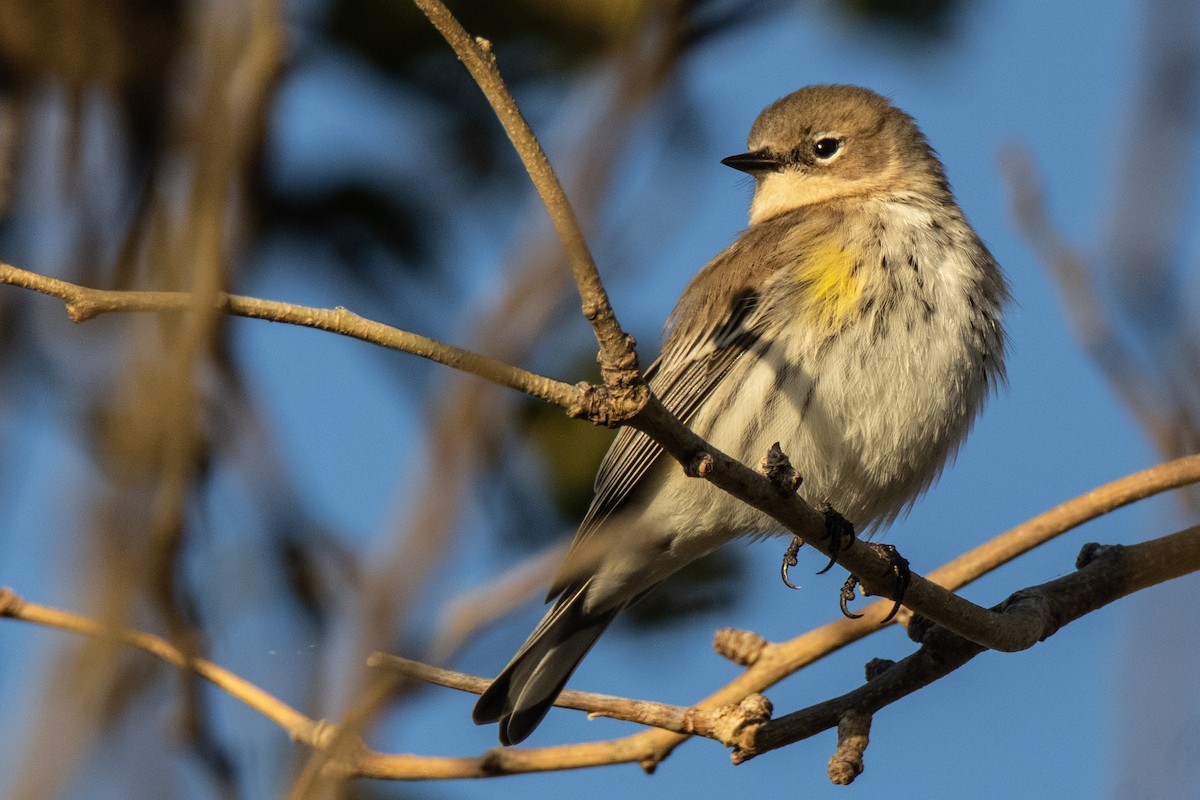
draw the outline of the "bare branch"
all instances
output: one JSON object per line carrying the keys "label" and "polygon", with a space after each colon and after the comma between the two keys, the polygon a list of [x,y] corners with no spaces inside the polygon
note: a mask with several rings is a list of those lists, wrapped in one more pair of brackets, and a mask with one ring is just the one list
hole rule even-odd
{"label": "bare branch", "polygon": [[647,393],[641,383],[634,340],[619,325],[578,220],[562,186],[537,138],[504,84],[490,42],[470,35],[439,0],[413,0],[452,47],[491,105],[526,169],[548,212],[567,253],[582,302],[583,313],[593,328],[600,348],[600,361],[607,386],[634,389],[643,402]]}
{"label": "bare branch", "polygon": [[[1026,552],[1090,520],[1131,503],[1174,489],[1200,482],[1200,454],[1161,464],[1103,485],[1037,516],[959,557],[930,574],[929,579],[951,590],[957,590]],[[880,623],[890,611],[892,602],[881,600],[861,609],[862,619],[839,619],[787,641],[756,646],[752,665],[747,671],[699,703],[697,707],[712,708],[737,702],[741,698],[767,689],[806,666],[844,647],[884,629]],[[687,738],[664,731],[646,731],[627,738],[631,745],[643,754],[639,760],[645,766],[659,763]],[[912,616],[907,608],[894,622],[905,625]]]}
{"label": "bare branch", "polygon": [[[1044,640],[1063,627],[1093,611],[1137,591],[1200,570],[1200,525],[1154,540],[1130,546],[1086,546],[1082,552],[1078,571],[1058,579],[1014,593],[999,607],[1003,613],[1032,605],[1042,609],[1048,625],[1039,640]],[[921,648],[856,690],[829,701],[777,718],[747,733],[747,745],[734,752],[734,763],[741,763],[764,752],[798,741],[835,725],[851,710],[868,715],[954,671],[985,649],[942,628],[934,627],[923,633]]]}
{"label": "bare branch", "polygon": [[1057,283],[1067,318],[1081,346],[1104,373],[1122,401],[1163,455],[1180,455],[1180,442],[1186,440],[1186,433],[1157,397],[1151,380],[1113,328],[1104,309],[1089,267],[1081,256],[1053,225],[1045,206],[1044,194],[1032,159],[1025,149],[1009,148],[1002,162],[1004,176],[1009,187],[1013,212],[1018,228]]}
{"label": "bare branch", "polygon": [[[1088,521],[1136,501],[1200,481],[1200,456],[1191,456],[1162,464],[1106,484],[1060,505],[1016,527],[934,571],[929,577],[950,588],[960,588],[1020,555]],[[722,656],[737,651],[736,663],[749,663],[748,670],[691,709],[695,721],[697,711],[734,707],[744,699],[764,691],[804,667],[852,643],[884,629],[880,623],[891,609],[891,601],[879,601],[863,609],[862,619],[840,619],[784,643],[770,643],[752,633],[721,629],[713,641]],[[681,723],[669,722],[660,730],[646,731],[616,740],[567,748],[545,748],[537,751],[539,761],[553,751],[563,759],[557,769],[580,768],[597,765],[611,753],[621,753],[623,758],[651,770],[689,736],[676,731]],[[589,712],[599,711],[599,706],[586,705],[586,698],[605,696],[574,693],[574,704],[562,704]],[[681,720],[688,709],[666,706],[672,710],[661,714],[663,720]],[[504,766],[521,772],[524,761],[505,755]],[[831,726],[839,724],[839,715],[832,710],[823,717]],[[465,680],[452,687],[467,691],[475,691]],[[605,715],[632,719],[634,706],[629,706],[627,716],[611,713]],[[499,753],[534,752],[508,749]]]}
{"label": "bare branch", "polygon": [[322,737],[322,723],[313,720],[249,682],[205,659],[190,657],[161,637],[147,633],[103,624],[83,616],[25,601],[9,589],[0,589],[0,618],[10,618],[136,648],[156,657],[181,670],[193,672],[260,713],[286,731],[294,740],[319,747]]}
{"label": "bare branch", "polygon": [[[759,695],[750,695],[751,702],[705,710],[569,690],[564,691],[555,705],[653,726],[679,734],[705,736],[735,747],[735,764],[835,726],[839,728],[839,748],[830,764],[831,780],[848,783],[861,771],[871,714],[959,668],[985,649],[941,627],[923,629],[921,650],[876,675],[864,686],[842,696],[761,724],[754,720],[769,717],[769,705],[764,712]],[[1074,620],[1138,590],[1200,570],[1200,525],[1159,539],[1137,545],[1105,547],[1090,545],[1084,548],[1078,572],[1016,593],[998,607],[1003,614],[1030,604],[1044,608],[1048,624],[1039,640],[1044,640]],[[372,666],[388,668],[410,678],[473,693],[481,693],[490,681],[377,652],[369,661]],[[614,743],[597,743],[598,749]]]}
{"label": "bare branch", "polygon": [[[888,602],[874,603],[861,620],[842,620],[785,644],[756,647],[752,666],[743,675],[692,709],[578,692],[563,692],[560,704],[596,713],[669,728],[606,742],[529,750],[509,748],[491,750],[477,758],[441,758],[372,752],[356,738],[340,737],[336,726],[309,718],[250,683],[204,659],[190,658],[159,636],[106,625],[73,614],[24,602],[9,590],[0,590],[0,615],[136,647],[182,669],[194,672],[271,719],[297,740],[321,750],[336,744],[339,748],[326,768],[347,775],[396,779],[464,778],[635,762],[650,770],[690,734],[700,734],[734,746],[737,762],[840,723],[850,712],[869,713],[924,686],[969,660],[984,648],[937,627],[923,634],[921,650],[874,677],[868,684],[842,697],[768,722],[769,704],[754,691],[745,691],[747,682],[773,685],[787,668],[781,656],[795,651],[800,640],[826,639],[825,653],[842,646],[823,633],[835,628],[860,628],[863,634],[880,629],[875,620],[886,614]],[[1084,562],[1075,574],[1014,594],[998,614],[1029,604],[1048,607],[1046,636],[1079,617],[1139,589],[1200,569],[1200,526],[1132,547],[1085,548]],[[1154,468],[1078,498],[1072,511],[1053,510],[1043,517],[1057,517],[1060,524],[1090,518],[1127,501],[1135,483],[1144,496],[1180,480],[1181,470]],[[488,681],[377,654],[372,664],[393,667],[400,664],[407,674],[473,692],[481,691]],[[1200,457],[1179,460],[1197,469]]]}
{"label": "bare branch", "polygon": [[[567,408],[570,414],[610,424],[623,414],[613,410],[637,402],[625,394],[608,392],[606,386],[570,386],[475,353],[369,320],[342,308],[320,309],[220,293],[215,301],[225,313],[285,322],[322,329],[414,354],[475,374]],[[653,437],[681,464],[687,466],[703,461],[705,468],[698,473],[710,482],[776,519],[786,528],[826,555],[830,555],[824,516],[807,504],[796,492],[783,490],[769,479],[714,448],[674,418],[652,394],[648,402],[627,423]],[[903,599],[906,607],[990,649],[1009,651],[1024,649],[1035,642],[1045,620],[1023,617],[1015,611],[1002,615],[964,600],[914,573]],[[123,292],[91,289],[0,264],[0,281],[39,291],[63,299],[72,318],[87,319],[108,311],[176,311],[188,308],[190,294],[170,292]],[[890,580],[891,562],[857,540],[837,554],[837,563],[861,579],[864,589],[871,594],[895,600],[895,589]]]}
{"label": "bare branch", "polygon": [[[688,735],[701,735],[731,744],[737,741],[732,731],[763,722],[769,717],[769,707],[765,712],[758,699],[709,711],[694,708],[567,689],[555,701],[556,706],[582,711],[590,715],[619,719]],[[369,657],[368,666],[386,669],[407,678],[474,694],[482,694],[491,680],[425,664],[385,653],[376,652]],[[761,698],[760,694],[750,698]]]}
{"label": "bare branch", "polygon": [[[480,354],[362,317],[342,307],[330,309],[309,307],[225,293],[216,291],[212,296],[216,309],[231,315],[291,324],[323,330],[425,358],[517,390],[567,409],[573,416],[585,416],[600,403],[603,393],[593,387],[572,386],[519,368]],[[191,310],[195,301],[192,294],[186,292],[105,290],[85,287],[0,263],[0,282],[32,290],[61,299],[66,305],[68,318],[79,323],[110,312],[179,312]]]}
{"label": "bare branch", "polygon": [[950,562],[929,575],[930,580],[952,591],[956,591],[974,580],[1025,553],[1078,526],[1132,503],[1168,491],[1200,483],[1200,455],[1190,455],[1160,464],[1108,483],[1061,504],[1013,528]]}

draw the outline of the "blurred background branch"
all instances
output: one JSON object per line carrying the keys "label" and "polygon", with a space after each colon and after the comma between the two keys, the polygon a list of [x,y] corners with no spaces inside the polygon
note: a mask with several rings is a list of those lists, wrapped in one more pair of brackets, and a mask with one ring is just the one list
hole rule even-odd
{"label": "blurred background branch", "polygon": [[[1142,58],[1125,125],[1117,144],[1120,155],[1108,197],[1110,206],[1092,255],[1085,255],[1062,235],[1046,208],[1043,183],[1028,151],[1014,148],[1005,160],[1005,171],[1019,228],[1058,284],[1066,312],[1080,343],[1166,459],[1200,450],[1200,328],[1186,288],[1186,278],[1194,272],[1195,255],[1187,252],[1188,237],[1194,229],[1195,175],[1200,149],[1200,7],[1180,0],[1154,0],[1145,6]],[[1200,509],[1200,491],[1181,492],[1193,509]]]}
{"label": "blurred background branch", "polygon": [[[368,737],[437,752],[472,736],[467,709],[374,678],[362,665],[374,649],[493,670],[526,626],[499,621],[541,591],[537,571],[580,514],[609,435],[490,386],[387,354],[277,326],[231,324],[214,315],[98,320],[78,329],[22,291],[0,294],[0,577],[25,595],[113,625],[156,631],[183,653],[210,656],[314,718],[356,716]],[[1119,166],[1096,253],[1077,248],[1091,287],[1137,375],[1116,387],[1162,454],[1195,452],[1194,195],[1196,10],[1183,0],[1134,3],[1146,17],[1138,84],[1092,88],[1093,58],[1129,73],[1124,16],[1101,48],[1082,32],[1105,21],[1088,6],[1028,26],[1014,0],[796,3],[741,0],[461,0],[450,5],[470,32],[485,35],[567,187],[625,321],[648,347],[684,279],[734,235],[745,201],[716,160],[739,149],[753,114],[770,100],[810,81],[861,81],[894,96],[925,124],[976,223],[1013,277],[1019,301],[1012,398],[996,404],[952,475],[967,482],[925,502],[936,511],[909,527],[1002,530],[1055,501],[1108,478],[1153,463],[1105,416],[1102,437],[1088,434],[1088,413],[1103,397],[1072,397],[1081,367],[1063,373],[1066,388],[1029,387],[1030,365],[1070,349],[1043,322],[1058,315],[1027,288],[1037,281],[1003,224],[986,154],[1010,124],[1045,170],[1046,216],[1070,243],[1090,196],[1071,195],[1066,216],[1054,200],[1082,183],[1069,154],[1087,147],[1069,118],[1106,119],[1112,98],[1130,98],[1129,123],[1108,155]],[[595,374],[586,327],[578,321],[561,251],[485,101],[415,7],[402,0],[0,0],[0,260],[85,285],[116,289],[246,293],[320,307],[339,305],[568,381]],[[207,687],[107,646],[0,628],[0,706],[17,736],[0,753],[0,794],[13,797],[275,797],[292,784],[311,796],[378,797],[412,793],[320,775],[319,763]],[[804,616],[832,611],[825,587],[781,601],[747,549],[727,548],[645,602],[580,688],[610,672],[634,694],[688,702],[713,676],[666,660],[708,640],[700,625],[735,624],[782,638],[817,625]],[[675,778],[714,797],[731,777],[680,752]],[[1069,430],[1095,449],[1046,453],[1045,430]],[[1000,504],[979,501],[1013,474],[1023,483]],[[1071,399],[1063,418],[1043,417],[1049,395]],[[540,775],[543,791],[587,791]],[[604,792],[620,793],[624,777],[604,772]],[[901,539],[902,549],[934,546],[932,536]],[[485,791],[528,793],[529,785],[510,781]],[[1024,686],[1053,687],[1044,667]],[[950,734],[946,752],[973,739]],[[973,763],[973,781],[996,764]]]}

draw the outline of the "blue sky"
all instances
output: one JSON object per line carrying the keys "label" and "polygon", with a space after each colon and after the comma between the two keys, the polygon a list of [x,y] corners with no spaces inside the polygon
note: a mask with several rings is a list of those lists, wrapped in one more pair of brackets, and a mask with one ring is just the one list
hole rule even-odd
{"label": "blue sky", "polygon": [[[630,159],[609,215],[615,228],[649,212],[666,237],[643,236],[636,256],[655,268],[617,270],[609,285],[621,319],[648,342],[689,276],[743,227],[749,187],[718,160],[741,149],[750,124],[762,106],[808,82],[851,82],[873,87],[916,116],[944,161],[961,203],[1012,279],[1010,388],[992,402],[953,470],[888,536],[922,572],[1051,505],[1157,460],[1092,364],[1081,355],[1066,327],[1056,288],[1014,229],[997,156],[1014,142],[1028,148],[1042,173],[1055,223],[1087,253],[1103,222],[1137,74],[1139,10],[1135,4],[1043,3],[1029,1],[974,3],[963,14],[956,39],[911,50],[827,16],[788,12],[715,43],[691,63],[679,87],[695,105],[703,128],[688,171],[659,173],[652,146]],[[460,797],[549,796],[608,797],[621,792],[722,798],[732,792],[786,791],[807,796],[957,797],[991,797],[1111,795],[1114,783],[1134,767],[1123,755],[1149,726],[1137,723],[1141,674],[1155,671],[1132,651],[1134,630],[1181,589],[1168,588],[1093,616],[1029,652],[1010,656],[987,654],[958,674],[878,715],[865,773],[851,789],[831,787],[824,776],[831,734],[734,769],[711,742],[694,742],[680,749],[651,779],[630,765],[583,773],[512,778],[493,783],[428,786],[429,794]],[[712,627],[735,625],[781,639],[832,617],[837,579],[806,577],[801,593],[789,593],[775,577],[781,546],[766,542],[750,546],[750,583],[737,607],[647,639],[620,632],[603,640],[572,681],[579,688],[685,703],[708,692],[733,673],[708,647]],[[1130,541],[1177,524],[1172,504],[1151,502],[1094,524],[979,582],[967,595],[983,603],[996,602],[1013,589],[1069,572],[1078,546],[1087,540]],[[471,699],[434,689],[387,729],[396,749],[445,754],[472,754],[492,745],[495,731],[466,725]],[[912,649],[899,631],[890,630],[799,675],[770,693],[778,710],[826,699],[857,684],[863,663],[875,656],[899,657]],[[541,613],[532,606],[467,650],[461,668],[484,673],[499,667]],[[354,365],[343,365],[346,388],[371,410],[356,422],[338,419],[336,431],[355,437],[347,448],[359,457],[390,412],[398,429],[406,425],[369,386],[354,386]],[[529,744],[546,744],[622,734],[630,727],[556,711]],[[353,527],[389,508],[338,498],[323,469],[308,475],[315,492],[322,483],[328,508]],[[573,133],[569,116],[587,103],[586,90],[557,117],[537,114],[550,156]],[[472,250],[464,245],[464,263],[486,265],[493,248],[486,218],[463,222],[481,242]],[[283,439],[319,438],[323,425],[309,413]],[[406,731],[405,719],[437,714],[439,725]],[[1195,697],[1189,697],[1180,725],[1195,725]],[[1197,785],[1195,775],[1175,787],[1185,796]],[[620,231],[606,227],[600,241],[620,240]],[[601,268],[613,257],[599,246]]]}
{"label": "blue sky", "polygon": [[[762,106],[806,83],[836,82],[869,85],[915,116],[942,157],[960,203],[1011,279],[1009,388],[992,401],[956,463],[910,514],[885,534],[922,573],[1058,502],[1159,460],[1069,332],[1056,286],[1015,230],[997,154],[1012,143],[1027,147],[1041,172],[1054,222],[1086,255],[1096,257],[1123,148],[1140,62],[1141,5],[1126,0],[1098,5],[1085,1],[992,0],[967,4],[951,41],[908,47],[823,14],[786,11],[709,46],[690,62],[677,88],[694,104],[701,129],[682,167],[664,174],[654,143],[654,119],[621,171],[596,251],[619,315],[647,346],[688,278],[743,228],[750,187],[719,159],[742,150],[750,124]],[[1169,644],[1154,636],[1179,607],[1192,608],[1196,580],[1186,580],[1105,609],[1024,654],[984,654],[966,668],[876,716],[865,772],[851,788],[831,787],[824,775],[832,733],[733,768],[719,745],[701,740],[682,746],[651,778],[629,765],[591,771],[421,786],[415,791],[428,797],[610,797],[621,794],[710,798],[779,792],[808,797],[1119,797],[1130,774],[1144,778],[1145,797],[1195,797],[1199,789],[1195,731],[1200,722],[1197,690],[1178,679],[1200,653],[1194,629],[1172,630]],[[396,485],[420,471],[419,400],[375,368],[381,359],[405,358],[324,334],[239,321],[238,353],[250,362],[253,390],[275,412],[270,423],[290,472],[316,514],[358,537],[353,546],[370,553],[406,501],[394,498]],[[822,559],[801,556],[801,592],[788,592],[776,578],[782,542],[747,544],[748,578],[737,606],[647,636],[620,629],[603,639],[571,682],[577,688],[684,704],[705,695],[735,673],[708,645],[716,627],[743,627],[773,639],[788,638],[834,617],[839,575],[812,576]],[[380,152],[404,154],[409,128],[429,109],[411,106],[348,65],[332,73],[295,80],[280,110],[290,159],[321,159],[332,140],[401,181],[437,180],[420,159],[378,160]],[[980,581],[964,593],[983,605],[1068,571],[1084,541],[1127,542],[1175,530],[1186,522],[1174,503],[1154,500],[1099,520]],[[378,749],[445,755],[471,755],[494,745],[495,730],[470,724],[471,697],[435,688],[419,695],[372,738]],[[483,306],[497,286],[514,215],[469,211],[456,224],[448,263],[462,263],[460,310]],[[768,693],[781,713],[856,687],[871,657],[901,657],[913,649],[899,630],[890,629],[795,676]],[[6,565],[1,581],[48,602],[69,602],[70,592],[46,577],[45,552],[21,545],[22,537],[62,527],[70,509],[27,504],[0,545]],[[272,633],[269,622],[229,613],[237,627],[216,637],[216,653],[275,679],[280,658],[310,659],[303,637]],[[253,293],[313,305],[354,307],[362,298],[307,269],[298,282],[293,260],[314,254],[277,250]],[[37,408],[22,409],[33,483],[44,473],[66,484],[89,469],[66,441],[39,433]],[[455,666],[481,675],[498,669],[541,614],[532,604],[469,646]],[[0,702],[15,699],[48,634],[0,627],[0,651],[26,651],[19,660],[0,656]],[[632,726],[556,710],[528,744],[543,745],[625,734]],[[592,86],[550,108],[530,110],[551,158],[572,139],[571,111],[586,107]],[[223,701],[218,710],[232,735],[271,758],[288,747],[282,734]],[[470,563],[460,574],[483,584],[496,564]],[[584,347],[588,330],[581,321],[565,333]],[[429,368],[409,360],[406,368],[426,381]],[[452,319],[429,334],[455,338]],[[486,509],[474,508],[465,525],[483,524]],[[638,218],[651,218],[658,233],[636,227]],[[261,775],[251,791],[272,795]],[[621,236],[623,225],[634,225],[633,245]],[[439,594],[473,587],[446,582]],[[238,506],[220,512],[236,526]],[[1170,780],[1152,782],[1161,765]],[[629,268],[631,258],[654,268]]]}
{"label": "blue sky", "polygon": [[[763,105],[807,82],[851,82],[873,87],[916,116],[944,160],[961,203],[1012,280],[1010,388],[992,403],[953,470],[887,537],[925,571],[995,533],[1090,487],[1153,463],[1156,457],[1067,332],[1056,288],[1015,231],[997,161],[1000,148],[1018,142],[1029,149],[1043,175],[1056,224],[1087,253],[1109,208],[1104,191],[1114,178],[1136,73],[1138,7],[1129,3],[1106,4],[1104,14],[1088,3],[991,2],[972,5],[953,44],[912,53],[826,17],[782,13],[776,25],[755,26],[710,48],[690,68],[682,87],[699,106],[711,151],[688,178],[654,174],[654,181],[682,181],[685,191],[661,190],[660,218],[675,212],[689,222],[651,258],[659,267],[613,284],[618,312],[646,314],[652,331],[696,266],[723,247],[743,224],[749,188],[716,162],[741,148],[748,126]],[[830,786],[824,776],[831,734],[733,769],[713,744],[698,741],[682,748],[650,779],[631,766],[589,774],[521,777],[493,785],[441,788],[460,797],[568,793],[586,798],[624,792],[719,797],[738,792],[784,791],[810,797],[856,796],[931,797],[1111,796],[1117,778],[1140,768],[1121,756],[1149,726],[1129,725],[1146,699],[1138,674],[1157,671],[1131,652],[1131,631],[1183,590],[1169,587],[1073,626],[1042,646],[1015,656],[987,654],[958,674],[878,715],[865,773],[851,789]],[[780,639],[834,615],[835,580],[809,577],[801,594],[789,593],[774,578],[780,547],[754,544],[746,601],[711,623],[655,635],[654,642],[628,637],[602,643],[573,680],[577,687],[683,702],[704,694],[732,671],[709,651],[710,627],[732,625]],[[1083,541],[1129,541],[1177,523],[1169,503],[1149,503],[1067,537],[967,590],[978,602],[995,603],[1014,588],[1068,572]],[[912,648],[898,631],[888,631],[790,680],[770,693],[778,710],[802,706],[853,687],[869,657],[902,655]],[[539,733],[536,744],[624,732],[623,726],[558,714]],[[436,752],[462,752],[468,732],[449,728]],[[539,612],[531,608],[505,639],[516,645]],[[1174,785],[1179,796],[1191,796],[1197,786],[1195,775]],[[466,752],[490,745],[490,729],[474,736]],[[1180,725],[1195,726],[1195,696],[1191,696]],[[469,654],[469,665],[486,671],[487,657]]]}

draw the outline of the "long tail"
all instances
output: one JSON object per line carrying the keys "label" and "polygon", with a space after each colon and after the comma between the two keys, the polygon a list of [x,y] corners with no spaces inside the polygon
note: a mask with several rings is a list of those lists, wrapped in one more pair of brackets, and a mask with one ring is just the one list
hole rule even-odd
{"label": "long tail", "polygon": [[476,724],[499,722],[499,740],[505,746],[521,742],[531,734],[545,716],[575,669],[619,611],[620,607],[593,614],[585,613],[583,600],[587,583],[565,590],[512,660],[480,697],[471,716]]}

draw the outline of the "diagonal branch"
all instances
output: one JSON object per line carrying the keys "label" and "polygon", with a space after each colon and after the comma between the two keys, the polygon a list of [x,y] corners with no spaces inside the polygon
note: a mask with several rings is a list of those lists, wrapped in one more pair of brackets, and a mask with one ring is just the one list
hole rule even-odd
{"label": "diagonal branch", "polygon": [[296,741],[315,746],[319,744],[321,723],[310,718],[242,678],[203,658],[190,657],[165,639],[149,633],[107,625],[79,615],[25,601],[10,589],[4,588],[0,590],[0,618],[11,618],[135,648],[154,656],[181,670],[193,672],[261,714],[283,729]]}
{"label": "diagonal branch", "polygon": [[647,394],[639,373],[634,339],[623,331],[617,320],[578,220],[562,186],[537,138],[505,85],[496,63],[491,43],[484,39],[471,37],[440,0],[413,0],[450,45],[488,100],[526,169],[550,216],[557,233],[567,253],[582,302],[583,313],[592,326],[600,348],[600,362],[607,386],[632,389],[643,402]]}
{"label": "diagonal branch", "polygon": [[[557,769],[592,767],[613,750],[650,771],[693,733],[702,733],[699,712],[733,708],[746,699],[764,691],[808,665],[852,643],[885,629],[879,624],[890,611],[891,601],[879,601],[863,609],[861,619],[840,619],[786,642],[772,643],[741,631],[719,630],[714,645],[737,662],[748,665],[746,671],[708,697],[689,708],[627,700],[625,706],[602,705],[587,698],[604,697],[585,693],[564,696],[563,706],[617,718],[657,725],[661,729],[645,731],[620,739],[586,745],[574,745],[566,751],[555,748],[538,748],[539,758],[553,750],[568,762]],[[931,574],[930,578],[951,589],[959,589],[1019,556],[1080,525],[1133,502],[1200,481],[1200,454],[1167,462],[1105,484],[1057,506],[951,561]],[[446,671],[423,672],[424,665],[407,669],[404,662],[376,655],[373,663],[434,683],[471,692],[474,678],[459,676],[445,682],[433,678],[457,674]],[[533,751],[509,749],[492,754],[499,768],[523,771],[524,754]],[[740,651],[737,658],[725,652],[735,647]]]}
{"label": "diagonal branch", "polygon": [[[637,400],[619,391],[609,392],[606,386],[568,385],[473,352],[364,318],[343,308],[319,309],[223,293],[216,294],[215,303],[226,313],[322,329],[413,354],[492,380],[565,408],[569,414],[605,424],[616,424]],[[651,393],[647,402],[624,422],[650,435],[692,475],[703,478],[770,516],[826,556],[831,554],[824,518],[791,488],[782,487],[709,444],[677,420]],[[914,572],[902,598],[909,609],[986,647],[1003,651],[1021,650],[1036,642],[1038,620],[1021,620],[1017,614],[1001,614],[968,602]],[[110,311],[186,311],[191,304],[188,292],[129,292],[93,289],[0,264],[0,281],[62,298],[72,319],[82,321]],[[837,553],[836,562],[860,579],[866,593],[895,600],[897,590],[890,578],[892,566],[886,556],[856,540]]]}
{"label": "diagonal branch", "polygon": [[[1068,624],[1131,593],[1200,570],[1200,525],[1160,538],[1130,546],[1086,545],[1080,555],[1078,571],[1052,581],[1016,592],[999,606],[1002,611],[1032,604],[1044,608],[1048,625],[1038,641],[1043,641]],[[773,720],[750,730],[732,754],[736,764],[765,753],[836,726],[847,713],[870,714],[955,671],[985,649],[939,626],[923,632],[921,649],[885,670],[859,688],[847,694]]]}

